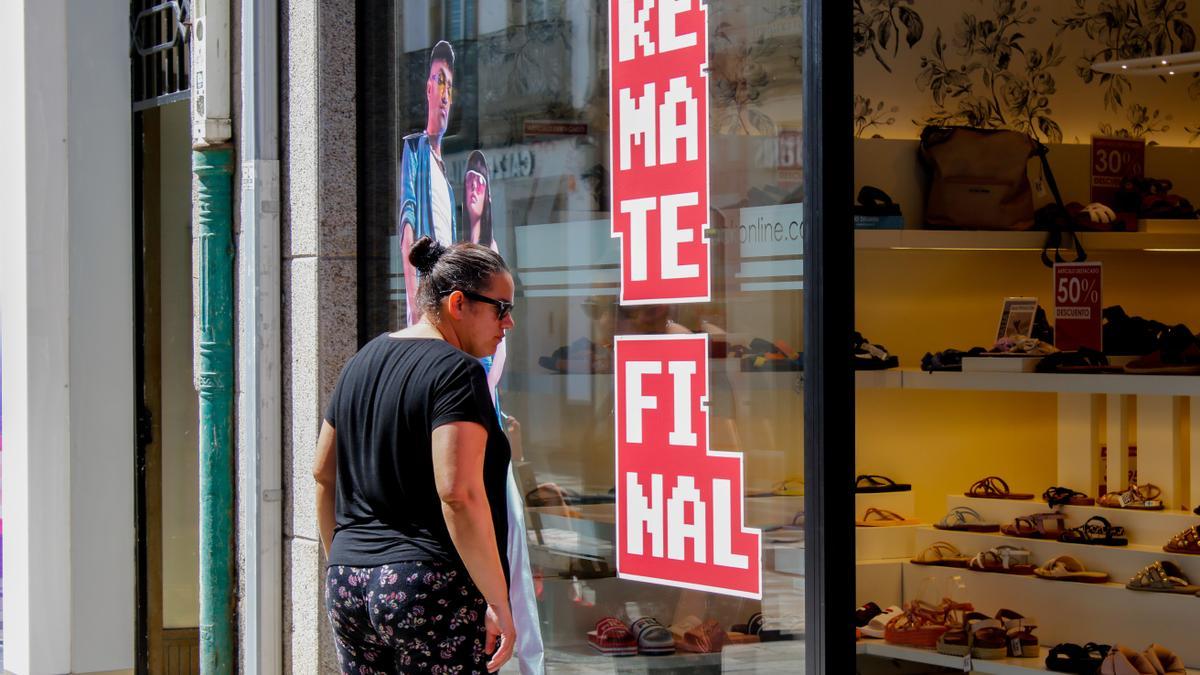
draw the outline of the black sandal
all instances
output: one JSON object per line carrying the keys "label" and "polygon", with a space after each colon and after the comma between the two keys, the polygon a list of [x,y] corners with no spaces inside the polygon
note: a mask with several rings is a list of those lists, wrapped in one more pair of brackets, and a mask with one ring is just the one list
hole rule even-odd
{"label": "black sandal", "polygon": [[1125,529],[1121,526],[1113,526],[1108,520],[1101,516],[1093,516],[1081,526],[1064,531],[1057,540],[1064,543],[1072,543],[1107,546],[1128,546],[1128,540],[1125,536]]}
{"label": "black sandal", "polygon": [[911,490],[911,485],[907,484],[897,483],[885,476],[879,475],[859,475],[856,479],[856,493],[872,493],[903,492]]}
{"label": "black sandal", "polygon": [[1048,670],[1059,672],[1082,674],[1091,674],[1097,672],[1111,648],[1109,645],[1103,645],[1090,642],[1082,646],[1072,643],[1061,643],[1051,649],[1045,661]]}
{"label": "black sandal", "polygon": [[1041,497],[1047,502],[1050,507],[1055,507],[1063,505],[1091,506],[1095,504],[1095,500],[1083,493],[1066,487],[1057,486],[1048,488]]}

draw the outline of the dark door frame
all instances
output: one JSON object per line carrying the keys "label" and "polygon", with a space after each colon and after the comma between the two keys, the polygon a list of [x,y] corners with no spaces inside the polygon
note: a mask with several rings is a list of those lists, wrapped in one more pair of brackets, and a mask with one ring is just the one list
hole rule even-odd
{"label": "dark door frame", "polygon": [[805,556],[806,674],[846,673],[854,662],[853,616],[855,592],[854,478],[855,464],[855,399],[852,342],[854,318],[854,259],[852,211],[854,177],[852,112],[853,108],[852,29],[851,3],[844,0],[805,0],[803,150],[805,210],[804,247],[805,260],[804,323],[805,412],[806,540]]}

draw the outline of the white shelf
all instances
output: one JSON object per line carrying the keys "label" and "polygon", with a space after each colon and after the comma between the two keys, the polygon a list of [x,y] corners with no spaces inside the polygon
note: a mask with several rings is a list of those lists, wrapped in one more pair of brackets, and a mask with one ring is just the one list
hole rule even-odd
{"label": "white shelf", "polygon": [[856,373],[856,385],[861,388],[881,388],[925,390],[1014,392],[1123,394],[1136,395],[1200,396],[1200,376],[1111,374],[1071,374],[980,372],[926,372],[919,369],[907,368],[884,371],[861,371]]}
{"label": "white shelf", "polygon": [[902,388],[932,390],[959,390],[1039,392],[1052,393],[1088,393],[1184,396],[1200,396],[1200,377],[1169,375],[1093,374],[941,372],[930,373],[919,370],[903,370],[901,374]]}
{"label": "white shelf", "polygon": [[[1118,584],[1091,584],[1049,581],[1032,576],[991,573],[964,573],[962,569],[911,565],[904,569],[905,599],[917,597],[924,588],[926,597],[948,588],[956,588],[956,600],[971,602],[976,610],[992,616],[1002,608],[1012,609],[1038,621],[1036,633],[1043,646],[1067,642],[1081,644],[1090,641],[1106,644],[1123,644],[1139,650],[1154,642],[1176,651],[1190,668],[1200,666],[1200,644],[1195,640],[1194,617],[1200,614],[1200,598],[1184,595],[1131,591]],[[1045,666],[1040,658],[1031,665],[1037,669]]]}
{"label": "white shelf", "polygon": [[[895,659],[903,661],[960,669],[963,663],[963,657],[946,655],[932,650],[892,645],[880,640],[863,639],[858,642],[856,650],[858,654]],[[1030,673],[1055,672],[1045,669],[1045,657],[1052,645],[1042,645],[1042,651],[1038,658],[986,660],[974,659],[972,663],[973,672],[1000,675],[1024,675]],[[1197,675],[1200,671],[1188,669],[1188,675]]]}
{"label": "white shelf", "polygon": [[[963,251],[1041,251],[1047,235],[1044,231],[970,231],[906,229],[902,230],[855,230],[855,245],[858,250],[940,250]],[[1079,236],[1084,248],[1089,251],[1151,250],[1200,251],[1200,234],[1131,232],[1083,232]]]}

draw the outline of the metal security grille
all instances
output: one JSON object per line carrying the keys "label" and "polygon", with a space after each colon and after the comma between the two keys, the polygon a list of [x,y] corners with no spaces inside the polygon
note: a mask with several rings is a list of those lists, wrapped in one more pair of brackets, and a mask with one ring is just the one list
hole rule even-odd
{"label": "metal security grille", "polygon": [[190,75],[191,0],[132,0],[130,17],[132,72],[132,99],[134,111],[162,105],[189,98]]}

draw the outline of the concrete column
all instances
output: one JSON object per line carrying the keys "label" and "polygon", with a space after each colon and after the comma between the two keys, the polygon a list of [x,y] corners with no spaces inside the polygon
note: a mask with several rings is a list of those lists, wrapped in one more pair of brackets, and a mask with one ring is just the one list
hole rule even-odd
{"label": "concrete column", "polygon": [[336,662],[321,596],[324,568],[315,513],[315,485],[310,472],[323,409],[343,364],[357,350],[357,287],[355,3],[350,0],[285,0],[282,4],[281,70],[284,74],[281,108],[283,123],[282,193],[284,426],[284,671],[295,673],[335,672]]}
{"label": "concrete column", "polygon": [[128,3],[114,0],[81,3],[62,0],[0,3],[0,89],[8,97],[0,110],[0,204],[5,204],[6,224],[0,228],[5,443],[4,462],[4,562],[5,670],[14,674],[125,671],[134,666],[134,489],[135,411],[133,309],[133,241]]}

